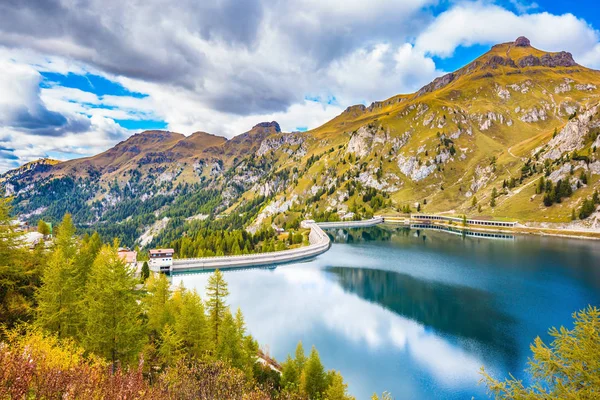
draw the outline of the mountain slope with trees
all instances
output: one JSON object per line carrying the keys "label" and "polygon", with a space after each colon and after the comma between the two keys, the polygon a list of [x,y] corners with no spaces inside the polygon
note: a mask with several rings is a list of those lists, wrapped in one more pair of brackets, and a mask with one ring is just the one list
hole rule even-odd
{"label": "mountain slope with trees", "polygon": [[401,95],[366,106],[352,106],[340,115],[313,131],[284,133],[276,122],[262,123],[247,132],[229,140],[201,132],[187,136],[170,132],[151,131],[138,134],[97,156],[36,168],[24,168],[4,174],[0,181],[5,194],[12,196],[16,214],[34,222],[41,218],[55,223],[67,212],[72,212],[75,223],[82,229],[98,230],[104,238],[116,237],[133,246],[147,229],[162,219],[167,225],[152,237],[152,243],[169,244],[176,230],[194,233],[201,229],[248,229],[251,233],[270,226],[295,229],[301,219],[329,220],[363,218],[379,212],[448,212],[476,217],[517,219],[522,222],[569,224],[585,227],[595,224],[599,218],[593,198],[600,185],[600,72],[578,65],[568,52],[550,53],[533,48],[525,37],[499,45],[459,70],[440,77],[413,94]]}

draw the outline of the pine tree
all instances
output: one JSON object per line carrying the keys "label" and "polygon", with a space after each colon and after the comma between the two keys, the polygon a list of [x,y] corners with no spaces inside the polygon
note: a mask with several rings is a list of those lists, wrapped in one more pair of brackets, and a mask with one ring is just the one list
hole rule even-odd
{"label": "pine tree", "polygon": [[302,383],[304,394],[305,392],[309,399],[316,399],[321,397],[327,387],[326,374],[318,353],[314,345],[305,364],[303,372],[303,381]]}
{"label": "pine tree", "polygon": [[228,307],[225,301],[229,293],[227,287],[227,283],[224,279],[221,271],[217,269],[209,278],[207,288],[206,290],[208,299],[207,298],[206,306],[209,318],[209,325],[211,328],[211,338],[215,346],[218,346],[219,342],[220,328],[221,323],[229,311]]}
{"label": "pine tree", "polygon": [[143,332],[140,318],[141,308],[138,303],[139,295],[135,288],[137,281],[133,275],[133,271],[122,261],[117,252],[117,247],[106,245],[101,250],[93,266],[86,289],[85,302],[87,309],[84,343],[84,347],[88,350],[111,361],[114,369],[118,362],[128,364],[134,361],[143,344]]}
{"label": "pine tree", "polygon": [[38,232],[45,236],[48,236],[50,233],[50,228],[48,224],[42,220],[40,220],[38,221],[37,230]]}
{"label": "pine tree", "polygon": [[538,182],[538,184],[536,188],[536,194],[540,194],[544,192],[546,183],[545,182],[544,177],[541,177]]}
{"label": "pine tree", "polygon": [[477,197],[475,196],[473,196],[471,206],[472,204],[472,208],[473,207],[477,206],[478,202]]}
{"label": "pine tree", "polygon": [[147,261],[144,261],[142,266],[141,273],[141,278],[142,282],[147,282],[145,281],[149,278],[150,274],[149,266]]}
{"label": "pine tree", "polygon": [[299,372],[303,370],[306,362],[306,357],[302,342],[300,341],[299,341],[296,348],[295,353],[295,359],[294,359],[296,363],[297,369]]}
{"label": "pine tree", "polygon": [[93,264],[103,244],[98,232],[94,232],[94,234],[90,236],[85,235],[79,246],[79,251],[77,255],[76,260],[80,283],[83,287],[85,285]]}

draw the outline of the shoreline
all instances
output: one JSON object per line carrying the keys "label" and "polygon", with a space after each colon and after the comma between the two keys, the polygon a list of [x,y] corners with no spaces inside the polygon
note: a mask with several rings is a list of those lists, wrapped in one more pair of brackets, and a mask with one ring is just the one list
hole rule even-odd
{"label": "shoreline", "polygon": [[[440,226],[451,227],[458,229],[466,229],[479,232],[496,233],[506,233],[539,236],[544,236],[559,237],[573,239],[596,240],[600,240],[600,231],[593,231],[573,230],[558,228],[543,228],[526,226],[519,222],[514,226],[509,228],[501,227],[485,228],[479,225],[455,223],[433,222],[430,223]],[[403,216],[383,215],[384,223],[397,225],[402,224],[408,227],[413,223],[420,222],[418,218],[414,218]]]}

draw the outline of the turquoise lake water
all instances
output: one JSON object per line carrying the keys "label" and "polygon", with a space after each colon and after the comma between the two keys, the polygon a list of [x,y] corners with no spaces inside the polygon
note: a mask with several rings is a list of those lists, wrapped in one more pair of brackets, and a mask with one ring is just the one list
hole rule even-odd
{"label": "turquoise lake water", "polygon": [[[229,305],[242,308],[250,332],[269,353],[281,361],[302,341],[307,351],[315,344],[326,367],[340,370],[349,385],[350,392],[359,399],[368,399],[373,392],[389,391],[398,399],[487,399],[484,386],[479,385],[481,365],[494,375],[505,376],[510,372],[523,379],[531,342],[539,335],[548,342],[547,330],[552,326],[572,326],[571,313],[590,305],[600,305],[600,242],[540,237],[518,236],[510,240],[474,238],[427,230],[409,230],[392,226],[379,226],[367,229],[330,230],[334,243],[328,252],[311,261],[272,268],[224,272],[230,288]],[[196,289],[203,295],[208,273],[174,275],[173,283]]]}

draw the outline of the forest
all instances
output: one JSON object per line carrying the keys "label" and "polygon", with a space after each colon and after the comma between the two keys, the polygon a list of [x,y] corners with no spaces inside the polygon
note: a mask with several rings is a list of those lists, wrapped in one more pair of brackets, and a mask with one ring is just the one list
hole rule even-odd
{"label": "forest", "polygon": [[146,279],[137,276],[118,256],[118,240],[105,244],[97,233],[78,237],[70,215],[65,215],[48,250],[43,244],[30,251],[20,245],[20,233],[15,231],[11,222],[8,202],[4,200],[0,204],[0,325],[0,398],[53,398],[248,399],[352,399],[339,372],[325,369],[314,347],[307,356],[300,342],[295,355],[280,366],[265,353],[247,330],[241,310],[232,311],[227,303],[228,287],[222,273],[217,270],[211,274],[204,299],[195,291],[181,287],[173,288],[165,275],[151,275]]}

